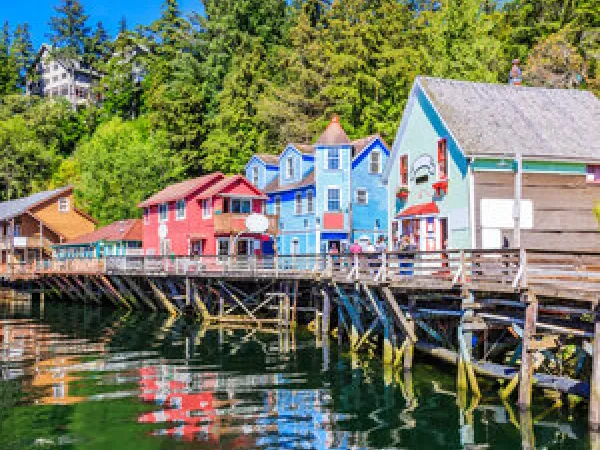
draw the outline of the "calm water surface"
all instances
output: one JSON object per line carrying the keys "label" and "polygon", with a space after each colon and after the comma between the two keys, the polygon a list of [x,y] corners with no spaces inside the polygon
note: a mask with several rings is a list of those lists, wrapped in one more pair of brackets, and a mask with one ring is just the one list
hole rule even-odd
{"label": "calm water surface", "polygon": [[498,399],[496,384],[484,385],[484,397],[478,405],[456,397],[454,369],[418,359],[411,379],[383,371],[378,360],[352,362],[347,355],[340,354],[334,345],[324,349],[310,333],[270,334],[241,331],[205,330],[199,325],[148,314],[126,314],[110,310],[53,303],[41,308],[38,304],[0,302],[0,449],[227,449],[371,449],[380,448],[425,449],[594,449],[586,432],[584,411],[552,408],[553,401],[536,392],[538,399],[531,416],[522,416]]}

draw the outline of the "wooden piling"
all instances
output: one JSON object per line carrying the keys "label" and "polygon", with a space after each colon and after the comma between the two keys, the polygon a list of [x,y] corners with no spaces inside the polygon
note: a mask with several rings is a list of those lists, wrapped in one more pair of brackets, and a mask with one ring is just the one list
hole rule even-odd
{"label": "wooden piling", "polygon": [[413,365],[414,345],[416,341],[415,327],[414,316],[413,318],[414,312],[415,301],[413,298],[409,298],[408,303],[408,307],[409,315],[407,318],[405,328],[406,326],[406,343],[405,352],[403,356],[403,367],[404,371],[410,371]]}
{"label": "wooden piling", "polygon": [[329,294],[326,290],[322,290],[323,303],[322,314],[322,323],[321,327],[322,339],[323,342],[328,341],[329,337],[331,307]]}
{"label": "wooden piling", "polygon": [[520,373],[519,395],[518,404],[520,409],[528,409],[531,405],[533,377],[534,368],[533,367],[533,353],[531,347],[531,341],[536,331],[536,326],[538,305],[536,296],[533,292],[529,291],[522,294],[522,301],[526,302],[525,317],[525,321],[522,339],[522,349]]}
{"label": "wooden piling", "polygon": [[594,334],[592,356],[592,372],[590,382],[589,417],[589,426],[592,431],[600,431],[600,321],[597,315],[596,315],[594,323]]}

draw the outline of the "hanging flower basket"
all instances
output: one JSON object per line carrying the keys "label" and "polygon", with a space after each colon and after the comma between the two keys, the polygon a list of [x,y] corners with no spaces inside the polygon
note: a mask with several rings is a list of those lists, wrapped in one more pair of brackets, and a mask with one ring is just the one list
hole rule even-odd
{"label": "hanging flower basket", "polygon": [[400,187],[402,188],[399,188],[396,194],[396,197],[401,200],[405,200],[407,199],[409,195],[409,191],[408,188],[404,187]]}
{"label": "hanging flower basket", "polygon": [[442,192],[447,195],[448,187],[448,179],[444,179],[432,184],[432,186],[435,191],[437,196],[441,196]]}

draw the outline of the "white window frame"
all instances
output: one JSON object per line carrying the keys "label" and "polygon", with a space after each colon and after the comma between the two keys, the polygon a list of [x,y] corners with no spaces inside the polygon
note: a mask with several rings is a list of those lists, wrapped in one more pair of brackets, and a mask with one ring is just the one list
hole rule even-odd
{"label": "white window frame", "polygon": [[213,205],[212,198],[202,199],[202,218],[205,219],[210,219],[212,216],[212,211]]}
{"label": "white window frame", "polygon": [[[229,256],[230,252],[231,252],[230,245],[230,241],[228,237],[227,238],[219,237],[218,239],[217,237],[216,255],[219,256]],[[222,242],[225,242],[227,245],[227,253],[225,254],[221,254],[220,251],[221,246],[220,248]]]}
{"label": "white window frame", "polygon": [[286,179],[290,179],[294,177],[294,164],[293,157],[291,156],[287,156],[285,162],[285,171]]}
{"label": "white window frame", "polygon": [[294,211],[295,215],[302,215],[303,213],[303,204],[302,206],[303,197],[301,192],[296,192],[295,194],[294,207]]}
{"label": "white window frame", "polygon": [[[186,216],[186,201],[185,199],[181,199],[176,201],[175,218],[177,221],[181,220],[185,220]],[[183,204],[183,208],[181,211],[180,206],[182,204]],[[183,213],[182,214],[179,212],[183,211]]]}
{"label": "white window frame", "polygon": [[[358,205],[368,205],[368,190],[365,188],[357,188],[355,192],[355,203]],[[364,193],[364,202],[360,202],[360,193]]]}
{"label": "white window frame", "polygon": [[[372,150],[369,156],[369,173],[374,174],[381,174],[382,170],[382,152],[379,150]],[[378,166],[377,167],[377,171],[372,170],[373,168],[373,163],[374,157],[376,154],[378,158],[377,162]]]}
{"label": "white window frame", "polygon": [[253,167],[252,168],[252,173],[251,178],[252,176],[252,183],[254,186],[258,186],[260,181],[260,178],[259,167],[255,166]]}
{"label": "white window frame", "polygon": [[[251,199],[243,198],[231,198],[230,201],[230,213],[237,214],[251,214],[252,212],[252,201]],[[238,212],[233,211],[233,202],[236,202],[234,201],[239,201],[240,207]],[[246,201],[249,205],[249,209],[248,212],[243,212],[242,204],[246,203]]]}
{"label": "white window frame", "polygon": [[275,196],[274,203],[274,214],[278,216],[281,216],[281,196],[277,195],[279,196]]}
{"label": "white window frame", "polygon": [[145,207],[143,211],[143,223],[146,224],[146,225],[150,223],[150,209],[149,207]]}
{"label": "white window frame", "polygon": [[310,190],[306,192],[307,204],[307,214],[313,214],[314,212],[314,193]]}
{"label": "white window frame", "polygon": [[[341,188],[338,186],[328,186],[325,192],[325,199],[326,211],[329,212],[341,212],[342,210],[342,195]],[[337,209],[330,209],[329,200],[329,191],[338,191],[338,196],[339,208]]]}
{"label": "white window frame", "polygon": [[[326,164],[327,170],[333,171],[337,171],[341,169],[341,153],[339,148],[328,148],[327,151],[326,157],[327,159]],[[337,153],[337,157],[332,157],[330,153],[334,151],[338,152]],[[333,161],[337,161],[337,167],[333,168],[331,162]]]}
{"label": "white window frame", "polygon": [[67,197],[60,197],[58,200],[58,211],[61,212],[69,212],[70,210],[70,199]]}
{"label": "white window frame", "polygon": [[[167,222],[169,218],[169,210],[168,203],[162,203],[158,205],[158,214],[159,222]],[[163,217],[163,207],[165,212],[165,217]]]}
{"label": "white window frame", "polygon": [[[292,255],[296,255],[300,254],[300,242],[298,237],[294,237],[293,239],[292,237],[290,251]],[[295,248],[296,246],[297,248],[297,249]]]}

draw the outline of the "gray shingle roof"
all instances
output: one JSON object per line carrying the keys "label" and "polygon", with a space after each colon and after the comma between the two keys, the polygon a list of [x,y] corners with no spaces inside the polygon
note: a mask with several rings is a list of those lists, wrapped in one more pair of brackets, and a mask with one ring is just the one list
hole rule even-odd
{"label": "gray shingle roof", "polygon": [[570,160],[591,161],[600,160],[600,100],[590,91],[540,88],[469,82],[418,76],[417,81],[423,88],[457,140],[463,151],[468,155],[512,155],[518,149],[524,157],[536,157],[560,160]]}
{"label": "gray shingle roof", "polygon": [[269,194],[288,191],[305,187],[313,186],[315,183],[315,173],[312,169],[304,178],[297,182],[286,184],[281,186],[279,182],[279,177],[277,177],[270,183],[265,187],[264,191]]}
{"label": "gray shingle roof", "polygon": [[71,189],[71,187],[63,187],[53,190],[35,193],[27,197],[17,199],[3,202],[0,202],[0,220],[7,220],[13,218],[26,212],[31,208],[36,205]]}

